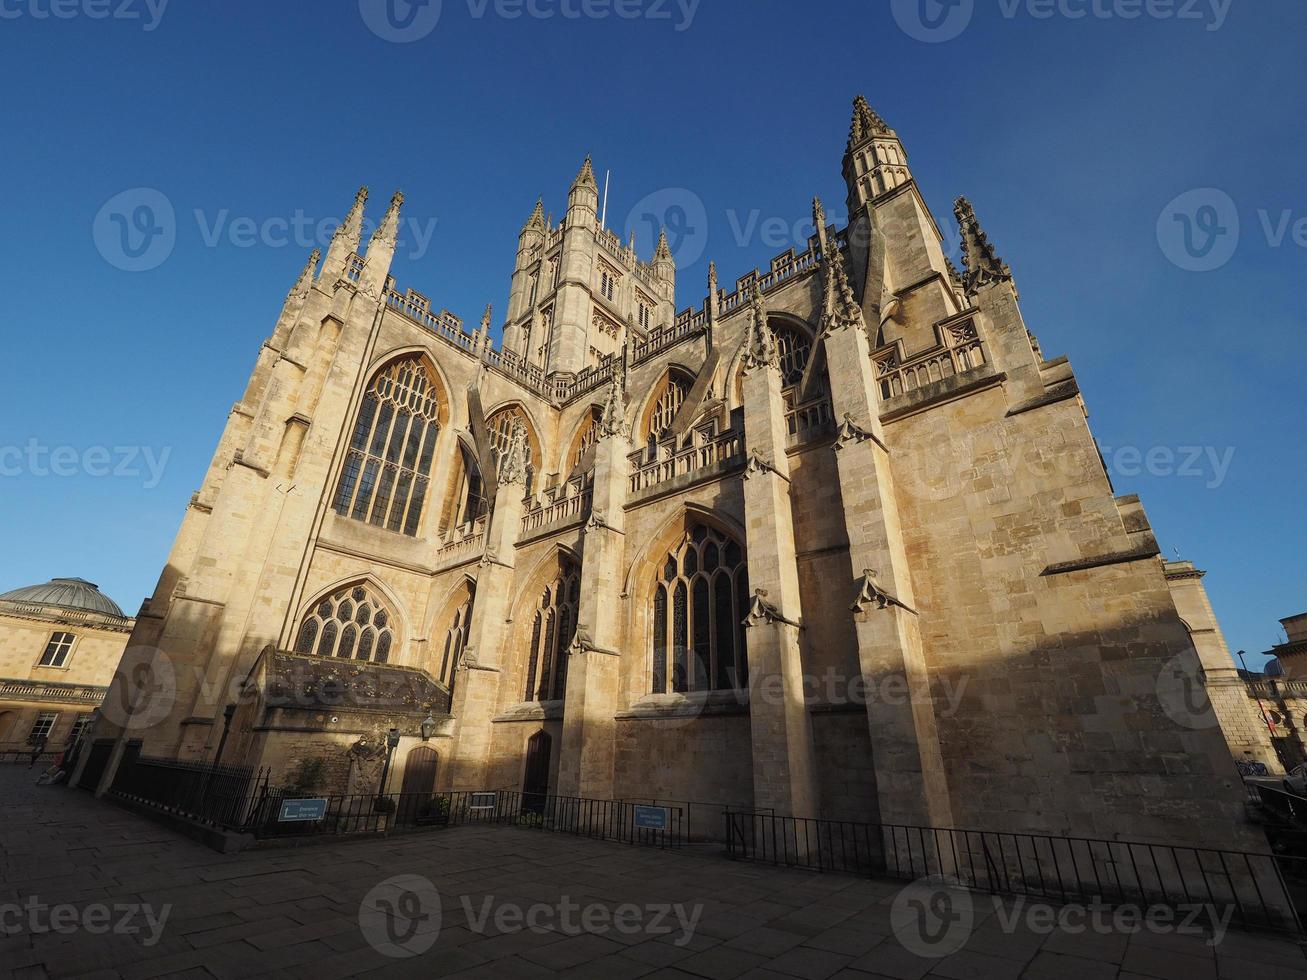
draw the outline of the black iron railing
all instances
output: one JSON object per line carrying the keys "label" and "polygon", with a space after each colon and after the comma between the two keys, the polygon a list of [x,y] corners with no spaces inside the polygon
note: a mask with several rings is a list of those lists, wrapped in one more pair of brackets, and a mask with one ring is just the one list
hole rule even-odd
{"label": "black iron railing", "polygon": [[200,823],[228,828],[239,828],[245,824],[259,796],[267,793],[268,772],[247,767],[225,766],[193,761],[139,756],[130,743],[115,773],[110,792],[120,799],[142,804]]}
{"label": "black iron railing", "polygon": [[907,880],[935,878],[980,891],[1035,897],[1058,903],[1094,903],[1204,909],[1248,927],[1301,931],[1300,908],[1307,906],[1307,859],[1187,846],[1044,835],[806,819],[751,812],[725,812],[727,852],[732,857],[823,871],[843,871]]}

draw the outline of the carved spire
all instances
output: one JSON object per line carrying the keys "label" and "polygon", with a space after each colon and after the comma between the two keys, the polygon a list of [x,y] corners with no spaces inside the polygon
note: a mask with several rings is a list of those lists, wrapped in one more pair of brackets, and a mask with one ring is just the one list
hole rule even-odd
{"label": "carved spire", "polygon": [[307,296],[313,283],[318,263],[321,256],[321,249],[314,249],[290,293],[290,298],[303,298]]}
{"label": "carved spire", "polygon": [[749,336],[743,362],[748,370],[760,367],[779,367],[779,354],[773,333],[768,323],[766,310],[759,284],[756,279],[751,287]]}
{"label": "carved spire", "polygon": [[498,466],[498,480],[501,485],[520,484],[525,486],[529,456],[526,424],[520,417],[515,419],[510,435],[508,445]]}
{"label": "carved spire", "polygon": [[626,421],[625,368],[625,348],[613,355],[614,361],[612,377],[608,386],[604,403],[598,425],[600,437],[618,436],[628,439],[630,431]]}
{"label": "carved spire", "polygon": [[543,203],[543,199],[539,197],[533,210],[523,229],[542,232],[546,229]]}
{"label": "carved spire", "polygon": [[369,196],[369,189],[365,185],[360,187],[356,194],[353,204],[344,221],[337,228],[333,236],[333,245],[338,241],[345,243],[349,246],[350,251],[356,251],[361,237],[364,208]]}
{"label": "carved spire", "polygon": [[669,246],[665,226],[661,230],[654,256],[654,261],[672,261],[673,257]]}
{"label": "carved spire", "polygon": [[717,269],[714,261],[710,261],[708,273],[708,292],[710,297],[716,297],[719,291]]}
{"label": "carved spire", "polygon": [[955,204],[955,215],[960,225],[962,244],[962,255],[964,267],[963,282],[966,295],[974,296],[980,288],[1001,281],[1012,281],[1011,269],[999,258],[980,225],[970,202],[964,197],[959,197]]}
{"label": "carved spire", "polygon": [[596,179],[594,174],[591,156],[587,155],[580,171],[574,181],[572,187],[573,190],[583,186],[587,186],[597,191],[598,187]]}
{"label": "carved spire", "polygon": [[823,203],[819,197],[813,197],[813,222],[816,235],[818,240],[819,252],[824,256],[827,245],[827,218]]}
{"label": "carved spire", "polygon": [[853,102],[853,112],[848,147],[851,150],[868,138],[875,136],[895,136],[894,132],[886,123],[871,107],[864,96],[858,95]]}
{"label": "carved spire", "polygon": [[834,243],[828,243],[823,257],[824,279],[824,334],[847,327],[865,328],[865,321],[861,305],[858,301],[850,282],[842,253]]}
{"label": "carved spire", "polygon": [[475,350],[485,346],[489,346],[489,338],[493,312],[492,304],[487,304],[478,329],[474,334],[473,339],[473,346]]}
{"label": "carved spire", "polygon": [[402,191],[397,190],[393,195],[385,217],[372,236],[369,247],[375,244],[384,243],[389,246],[394,246],[398,237],[400,210],[405,199]]}

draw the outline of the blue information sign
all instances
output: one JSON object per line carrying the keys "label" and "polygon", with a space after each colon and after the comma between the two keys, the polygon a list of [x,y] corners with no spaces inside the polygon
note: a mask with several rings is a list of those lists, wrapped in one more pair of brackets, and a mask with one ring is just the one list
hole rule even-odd
{"label": "blue information sign", "polygon": [[669,823],[669,812],[667,808],[663,807],[644,805],[635,805],[634,810],[634,824],[637,829],[667,830]]}
{"label": "blue information sign", "polygon": [[279,821],[283,822],[296,821],[314,821],[323,819],[326,814],[327,800],[322,798],[283,801],[280,810]]}

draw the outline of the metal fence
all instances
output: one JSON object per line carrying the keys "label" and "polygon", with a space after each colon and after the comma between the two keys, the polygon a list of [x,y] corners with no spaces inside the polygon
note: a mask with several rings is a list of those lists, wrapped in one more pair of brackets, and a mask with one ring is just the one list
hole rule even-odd
{"label": "metal fence", "polygon": [[266,792],[268,772],[247,767],[227,766],[181,760],[139,756],[139,747],[128,744],[115,774],[109,792],[120,799],[143,804],[200,823],[228,828],[238,828],[244,826],[260,792]]}
{"label": "metal fence", "polygon": [[931,877],[981,891],[1035,897],[1057,903],[1094,903],[1203,909],[1244,926],[1301,932],[1300,909],[1307,906],[1307,859],[1196,847],[1057,836],[807,819],[728,810],[725,815],[727,852],[732,857],[816,870],[850,872],[909,880]]}

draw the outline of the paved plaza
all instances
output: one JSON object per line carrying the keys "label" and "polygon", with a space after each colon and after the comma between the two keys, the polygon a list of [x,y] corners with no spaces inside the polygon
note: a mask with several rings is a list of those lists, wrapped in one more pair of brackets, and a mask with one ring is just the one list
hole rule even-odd
{"label": "paved plaza", "polygon": [[[1307,978],[1307,962],[1299,946],[1284,939],[1229,931],[1213,946],[1209,937],[1164,929],[1100,930],[1083,918],[1062,929],[1039,918],[1050,911],[976,895],[965,921],[912,937],[899,928],[903,883],[806,873],[730,861],[715,850],[660,851],[509,827],[467,827],[380,840],[262,849],[224,856],[80,791],[35,787],[26,767],[5,765],[0,777],[0,977],[291,977],[318,980],[352,976],[572,977],[623,978],[921,978],[1173,978],[1177,980]],[[919,955],[922,940],[948,955]]]}

